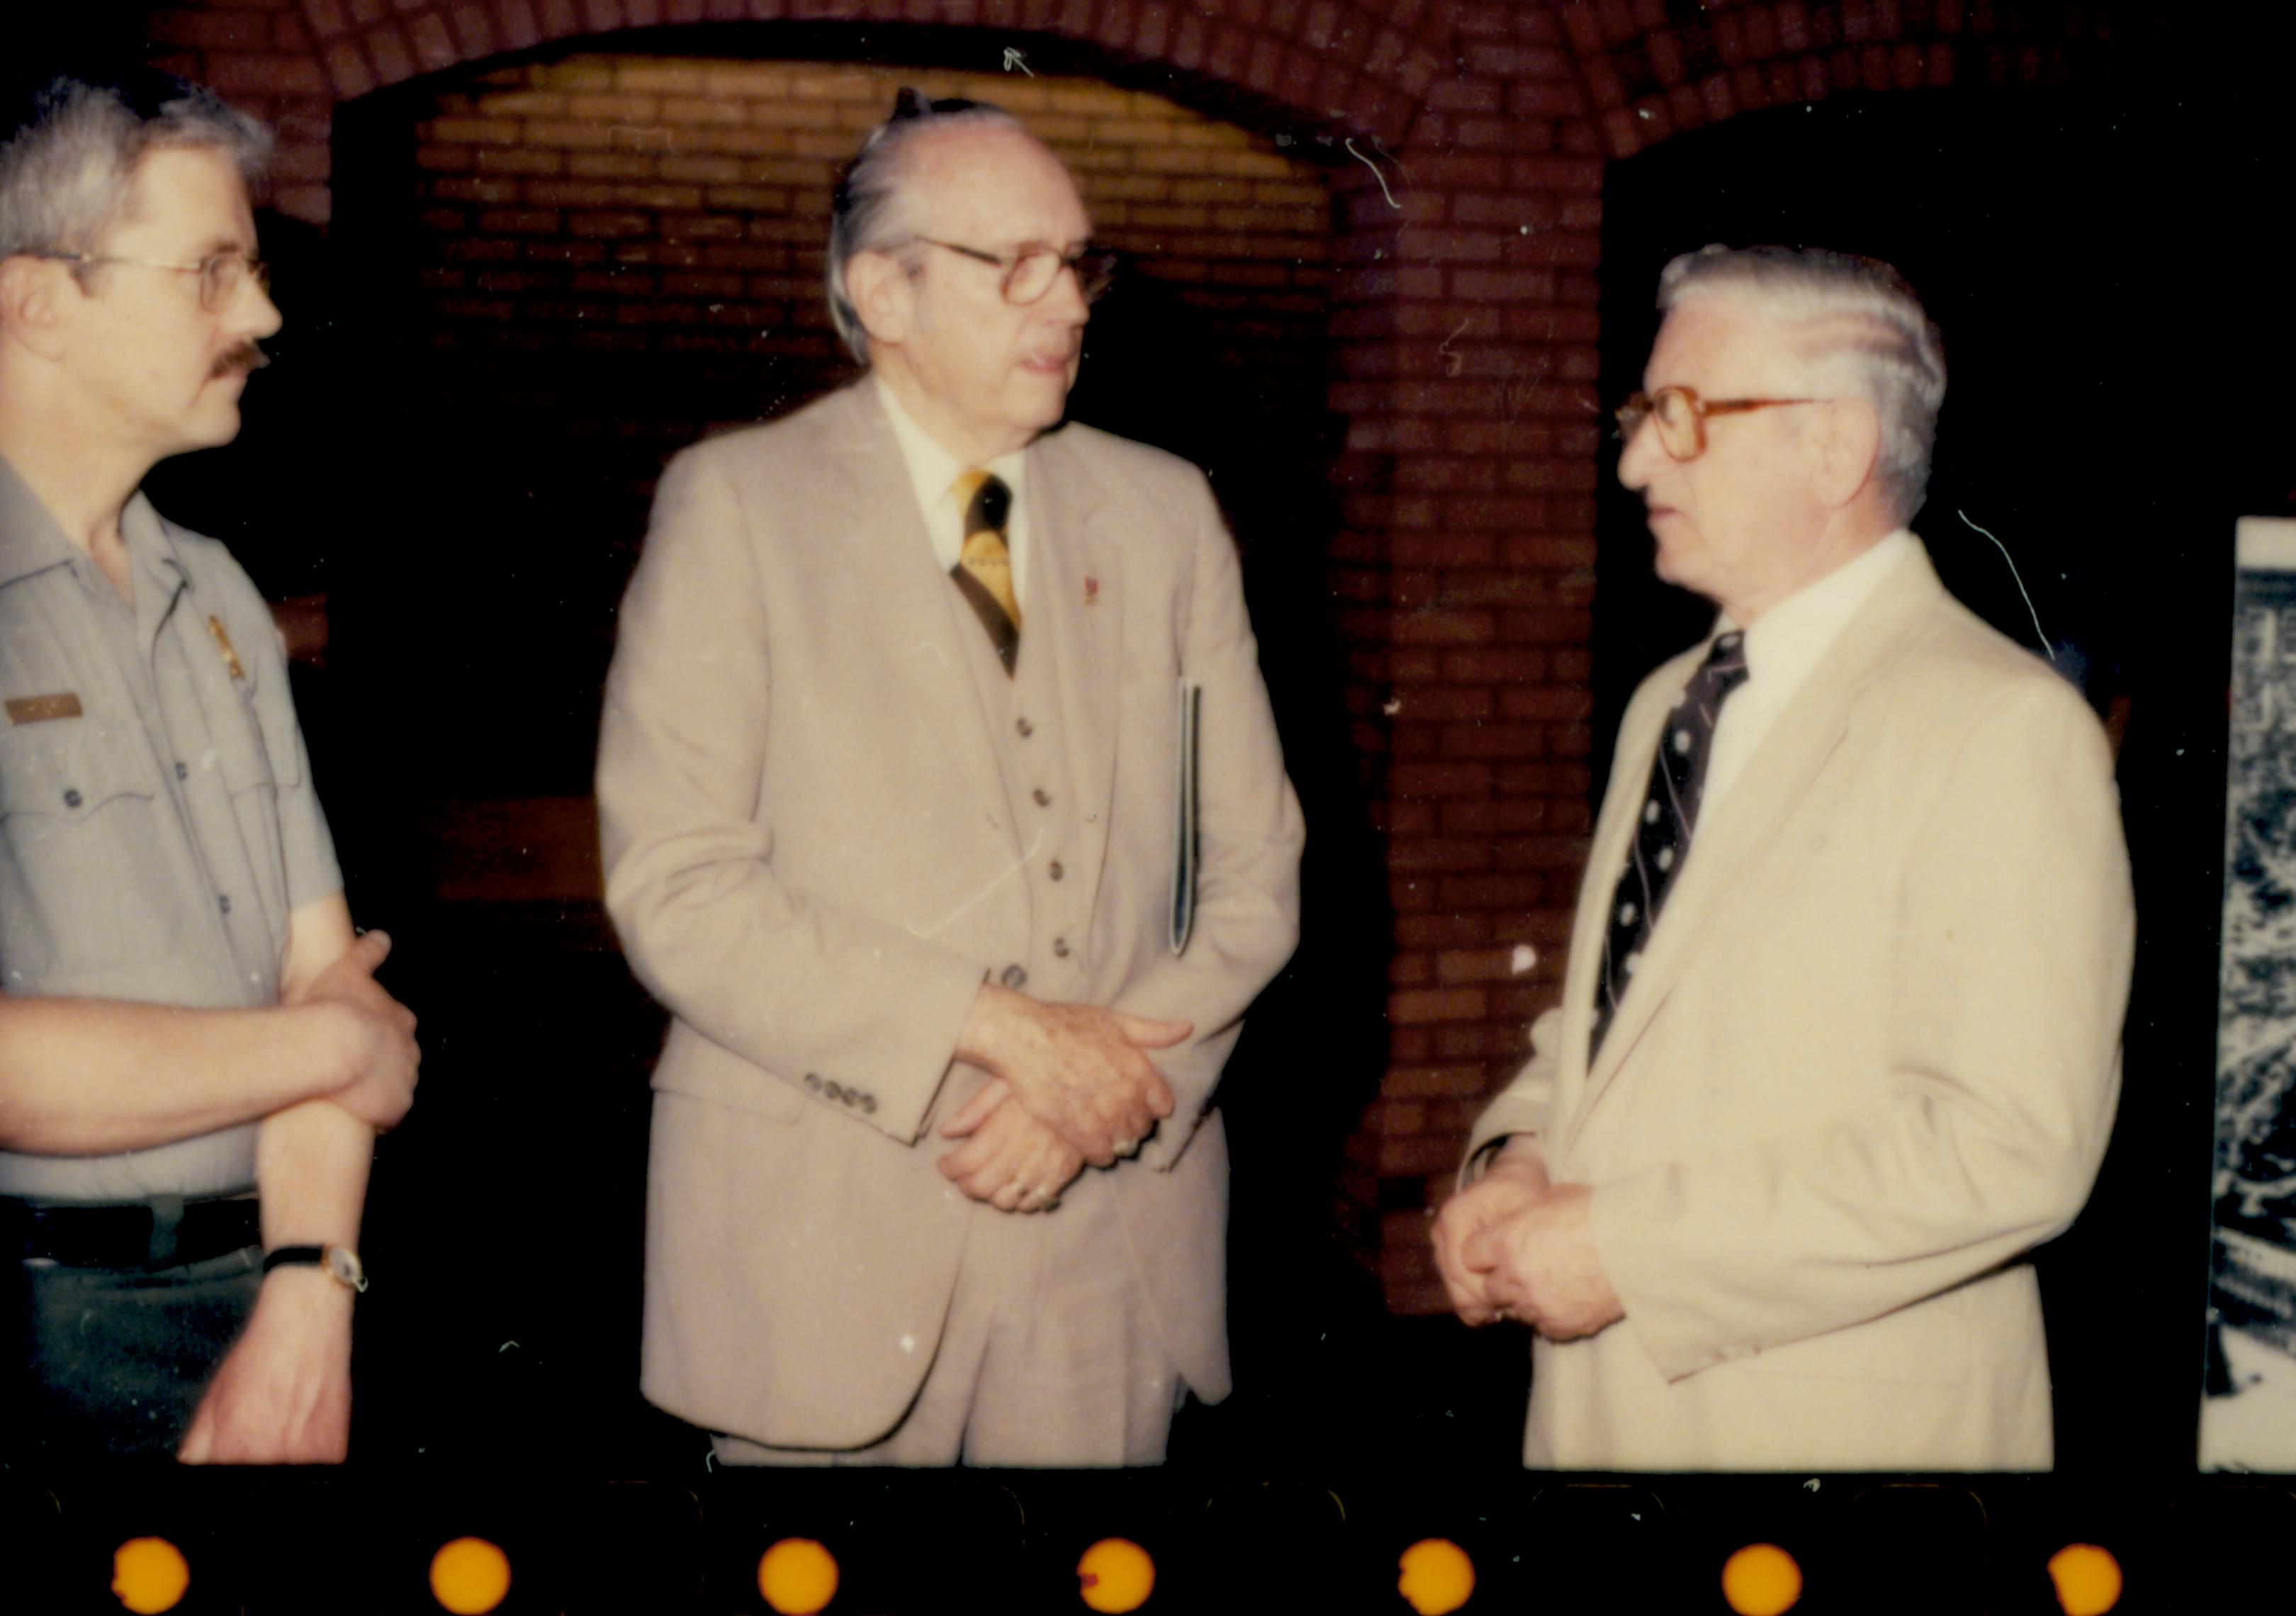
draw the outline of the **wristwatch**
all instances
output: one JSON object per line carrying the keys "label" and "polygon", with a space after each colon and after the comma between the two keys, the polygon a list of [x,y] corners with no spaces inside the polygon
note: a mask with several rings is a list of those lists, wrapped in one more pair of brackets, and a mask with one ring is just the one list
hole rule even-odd
{"label": "wristwatch", "polygon": [[266,1274],[283,1266],[310,1265],[319,1267],[332,1279],[352,1292],[364,1293],[370,1284],[359,1256],[348,1247],[330,1244],[283,1246],[266,1253],[261,1267]]}

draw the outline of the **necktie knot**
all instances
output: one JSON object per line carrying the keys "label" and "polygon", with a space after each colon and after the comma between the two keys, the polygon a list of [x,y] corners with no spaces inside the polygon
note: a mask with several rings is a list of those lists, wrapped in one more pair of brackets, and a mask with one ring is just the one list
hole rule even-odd
{"label": "necktie knot", "polygon": [[993,472],[973,468],[959,474],[951,488],[964,506],[964,540],[951,578],[980,619],[1009,676],[1015,667],[1021,625],[1021,612],[1013,583],[1005,532],[1013,499],[1009,486]]}

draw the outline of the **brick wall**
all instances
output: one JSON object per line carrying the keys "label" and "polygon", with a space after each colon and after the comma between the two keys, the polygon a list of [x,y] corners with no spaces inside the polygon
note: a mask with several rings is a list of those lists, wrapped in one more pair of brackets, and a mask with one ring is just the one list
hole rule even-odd
{"label": "brick wall", "polygon": [[[616,144],[609,98],[629,95],[627,127],[718,127],[709,79],[636,78],[607,61],[562,62],[584,84],[499,57],[661,24],[744,24],[743,52],[761,49],[776,20],[952,25],[1104,62],[1107,73],[1293,143],[1283,148],[1123,93],[1044,85],[1036,107],[1119,241],[1194,266],[1180,277],[1268,366],[1289,365],[1342,428],[1327,474],[1338,513],[1328,560],[1349,656],[1341,699],[1387,860],[1395,913],[1384,1081],[1348,1152],[1353,1184],[1382,1218],[1380,1267],[1393,1308],[1439,1308],[1423,1238],[1475,1104],[1518,1056],[1528,1015],[1553,999],[1586,831],[1595,486],[1604,422],[1595,387],[1601,190],[1606,161],[1740,111],[1855,89],[2019,89],[2175,75],[2204,85],[2141,6],[1978,0],[1784,0],[1685,7],[1652,0],[177,0],[153,19],[155,54],[223,87],[283,127],[283,208],[322,224],[343,203],[330,189],[333,107],[425,74],[492,62],[494,82],[438,89],[424,170],[438,237],[512,243],[508,258],[430,264],[440,329],[485,348],[488,301],[554,297],[567,314],[552,341],[598,331],[694,366],[687,340],[788,341],[788,365],[833,364],[796,282],[811,278],[808,235],[677,236],[669,221],[709,217],[711,188],[788,193],[791,210],[886,94],[882,75],[867,96],[766,97],[789,121],[761,123],[745,89],[742,128],[790,140],[788,151],[680,151]],[[1319,183],[1333,193],[1328,259],[1274,257],[1211,246],[1259,230],[1220,216],[1247,207],[1296,248],[1324,239],[1307,225]],[[578,133],[521,155],[482,129],[513,121]],[[549,390],[546,350],[523,355],[529,392]],[[729,200],[724,217],[762,220],[780,203]],[[754,408],[701,373],[712,410]],[[1304,338],[1329,297],[1328,341]],[[996,94],[1028,100],[1030,86],[998,76]],[[1216,301],[1259,297],[1271,315]]]}

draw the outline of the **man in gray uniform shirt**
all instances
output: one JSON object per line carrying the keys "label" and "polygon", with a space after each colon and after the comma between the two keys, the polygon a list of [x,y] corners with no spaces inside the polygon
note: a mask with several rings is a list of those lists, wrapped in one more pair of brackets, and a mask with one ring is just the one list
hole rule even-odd
{"label": "man in gray uniform shirt", "polygon": [[339,1460],[348,1442],[351,1301],[365,1282],[355,1250],[374,1134],[409,1107],[417,1061],[413,1017],[373,980],[389,939],[354,933],[291,703],[282,646],[261,598],[222,546],[160,519],[137,487],[158,460],[235,437],[241,390],[282,318],[266,295],[246,186],[269,147],[266,131],[202,89],[152,75],[121,86],[52,83],[0,147],[0,1220],[11,1353],[0,1444],[54,1457],[175,1450],[182,1459],[275,1463]]}

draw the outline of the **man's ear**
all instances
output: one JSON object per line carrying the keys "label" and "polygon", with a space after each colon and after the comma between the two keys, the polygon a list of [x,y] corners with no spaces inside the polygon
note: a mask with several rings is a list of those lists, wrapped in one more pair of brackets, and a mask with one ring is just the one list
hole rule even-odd
{"label": "man's ear", "polygon": [[60,293],[62,281],[70,271],[62,264],[27,255],[14,255],[0,260],[0,335],[52,360],[62,354]]}
{"label": "man's ear", "polygon": [[892,255],[865,250],[854,254],[845,264],[845,278],[848,295],[873,347],[882,344],[898,346],[906,339],[914,316],[914,285],[906,267]]}
{"label": "man's ear", "polygon": [[1837,510],[1852,503],[1871,480],[1879,455],[1881,428],[1878,414],[1872,405],[1859,398],[1839,398],[1824,404],[1809,442],[1816,493],[1824,504]]}

